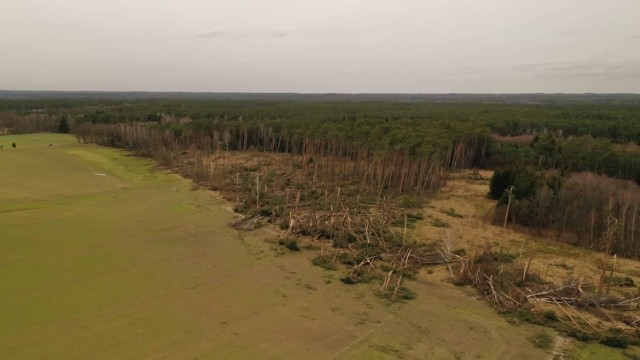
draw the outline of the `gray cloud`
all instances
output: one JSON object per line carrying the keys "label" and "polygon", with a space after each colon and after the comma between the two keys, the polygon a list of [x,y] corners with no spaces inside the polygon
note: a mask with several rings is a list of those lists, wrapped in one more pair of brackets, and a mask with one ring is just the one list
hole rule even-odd
{"label": "gray cloud", "polygon": [[558,77],[589,78],[612,77],[640,76],[640,58],[635,59],[615,60],[593,60],[587,61],[583,60],[573,61],[561,61],[524,64],[514,67],[515,71],[521,73],[537,76]]}
{"label": "gray cloud", "polygon": [[286,37],[290,35],[292,35],[293,32],[288,30],[275,30],[277,31],[272,31],[268,33],[270,37],[275,38],[281,38]]}
{"label": "gray cloud", "polygon": [[205,32],[195,35],[196,38],[200,38],[204,39],[221,37],[227,35],[225,34],[228,34],[221,30],[213,30]]}
{"label": "gray cloud", "polygon": [[209,39],[229,37],[235,38],[239,38],[246,37],[248,34],[245,32],[238,31],[234,31],[219,29],[214,29],[216,30],[211,30],[196,34],[194,38],[203,39]]}
{"label": "gray cloud", "polygon": [[215,29],[196,34],[194,38],[204,39],[221,38],[228,37],[232,38],[253,37],[266,37],[275,39],[295,36],[310,37],[328,35],[335,32],[324,30],[272,30],[266,31],[262,30],[256,31],[239,31],[231,30]]}

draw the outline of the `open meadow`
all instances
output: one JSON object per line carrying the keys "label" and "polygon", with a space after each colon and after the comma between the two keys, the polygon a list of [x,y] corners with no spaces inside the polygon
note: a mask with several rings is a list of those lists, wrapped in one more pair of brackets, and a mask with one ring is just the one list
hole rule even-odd
{"label": "open meadow", "polygon": [[190,181],[157,169],[150,161],[134,157],[120,150],[80,144],[71,135],[37,134],[0,137],[0,230],[0,359],[146,358],[163,359],[244,358],[433,358],[503,358],[542,359],[550,357],[527,340],[537,330],[527,325],[513,326],[482,301],[424,274],[408,285],[417,295],[416,300],[391,305],[374,294],[369,285],[346,286],[338,280],[339,274],[311,265],[312,250],[279,254],[264,240],[272,235],[262,230],[242,234],[228,226],[235,216],[215,193],[193,189]]}

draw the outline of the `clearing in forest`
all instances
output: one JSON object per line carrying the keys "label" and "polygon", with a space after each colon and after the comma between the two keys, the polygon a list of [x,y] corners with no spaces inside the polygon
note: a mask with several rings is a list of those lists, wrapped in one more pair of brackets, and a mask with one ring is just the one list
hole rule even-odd
{"label": "clearing in forest", "polygon": [[[487,196],[492,171],[481,171],[474,176],[469,172],[460,172],[452,175],[447,183],[427,205],[422,213],[424,220],[417,224],[415,236],[429,242],[449,238],[453,248],[464,248],[467,254],[474,252],[479,255],[484,249],[491,248],[498,252],[501,247],[505,256],[513,257],[513,264],[522,268],[528,263],[531,272],[554,284],[564,284],[573,279],[582,278],[586,286],[588,282],[595,284],[601,273],[602,253],[556,241],[556,234],[548,231],[537,232],[509,224],[505,230],[502,225],[491,225],[496,203]],[[623,350],[605,346],[594,341],[583,343],[567,337],[556,351],[568,359],[625,359],[638,357],[640,349],[633,347]],[[613,275],[615,279],[627,280],[632,284],[640,284],[640,261],[618,257],[615,272],[607,273]],[[635,294],[639,291],[636,286],[611,286],[611,295],[624,295]],[[445,281],[451,277],[445,266],[434,269],[431,279]],[[603,319],[581,309],[581,316],[593,323],[603,323]],[[564,316],[559,307],[552,304],[544,304],[544,308]],[[518,322],[522,320],[516,317],[513,321]]]}

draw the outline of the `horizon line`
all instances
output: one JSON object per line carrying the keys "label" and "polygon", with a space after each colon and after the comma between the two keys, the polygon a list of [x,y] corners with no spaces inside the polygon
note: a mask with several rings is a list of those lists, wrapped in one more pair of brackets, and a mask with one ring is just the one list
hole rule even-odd
{"label": "horizon line", "polygon": [[0,89],[0,92],[47,92],[52,93],[56,92],[61,93],[158,93],[201,94],[260,94],[275,95],[280,94],[303,95],[640,95],[640,92],[320,92],[272,91],[195,91],[173,90],[62,90],[40,89],[19,90],[13,89]]}

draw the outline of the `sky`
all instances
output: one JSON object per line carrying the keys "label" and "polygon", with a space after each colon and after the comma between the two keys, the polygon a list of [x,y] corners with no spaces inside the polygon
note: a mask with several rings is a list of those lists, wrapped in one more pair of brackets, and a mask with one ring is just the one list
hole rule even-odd
{"label": "sky", "polygon": [[0,89],[39,90],[165,91],[351,93],[529,93],[640,92],[640,0],[245,0],[0,0]]}

